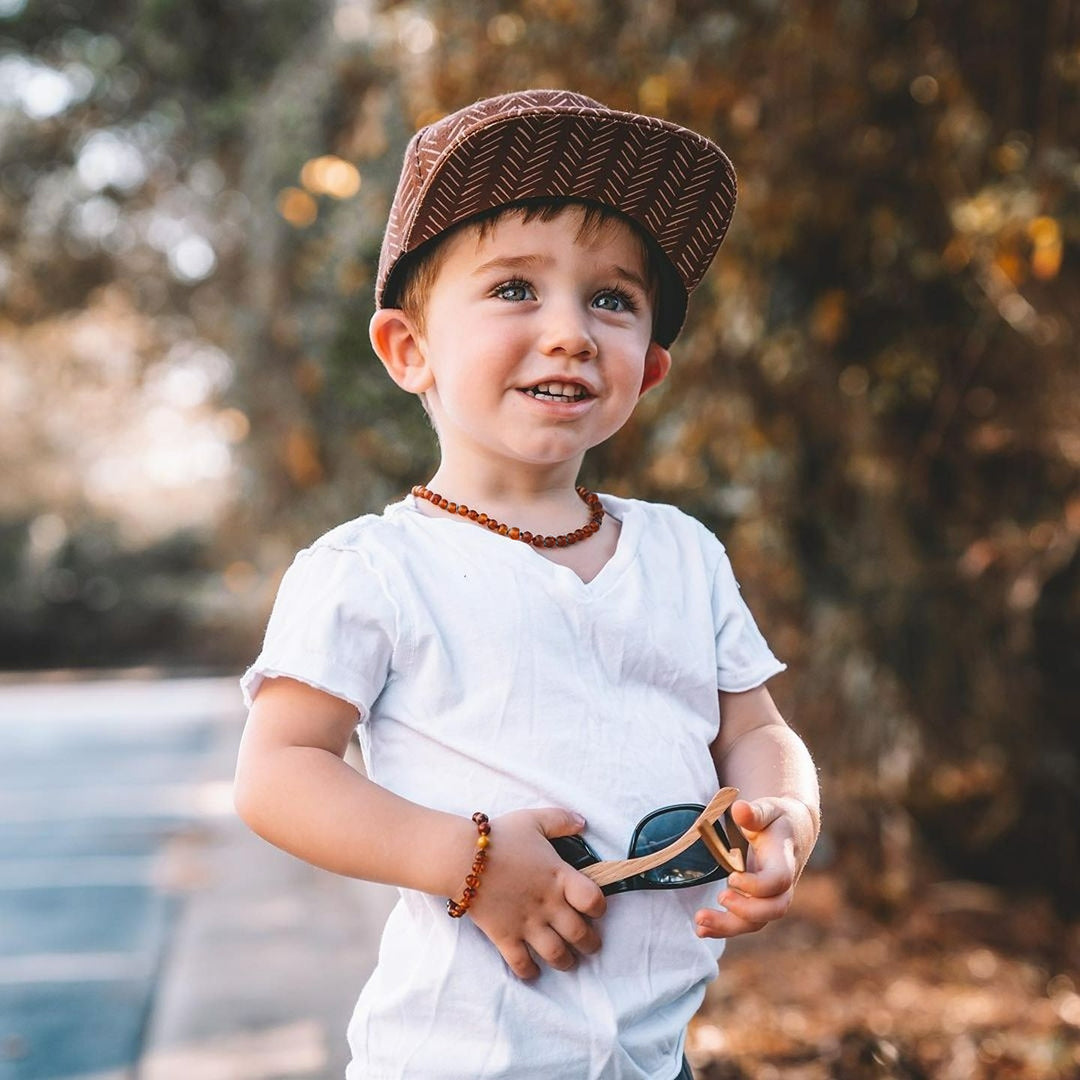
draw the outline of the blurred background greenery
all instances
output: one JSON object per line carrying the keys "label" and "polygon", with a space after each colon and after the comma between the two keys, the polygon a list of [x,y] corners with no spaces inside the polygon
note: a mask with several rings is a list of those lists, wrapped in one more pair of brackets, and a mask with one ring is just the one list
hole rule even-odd
{"label": "blurred background greenery", "polygon": [[912,895],[922,850],[960,874],[1043,893],[1066,915],[1080,914],[1078,655],[1080,466],[1080,5],[1072,0],[552,0],[386,3],[358,0],[0,0],[0,461],[0,664],[7,669],[157,665],[173,670],[238,670],[255,654],[278,579],[295,550],[338,521],[381,507],[432,471],[434,444],[419,407],[393,387],[372,356],[366,334],[380,235],[407,136],[419,125],[480,96],[526,86],[563,86],[688,125],[719,141],[740,172],[740,202],[728,242],[693,301],[670,382],[646,398],[630,426],[590,458],[587,481],[603,490],[676,503],[717,529],[774,648],[791,663],[776,695],[821,762],[828,790],[828,851],[858,902],[888,913]]}

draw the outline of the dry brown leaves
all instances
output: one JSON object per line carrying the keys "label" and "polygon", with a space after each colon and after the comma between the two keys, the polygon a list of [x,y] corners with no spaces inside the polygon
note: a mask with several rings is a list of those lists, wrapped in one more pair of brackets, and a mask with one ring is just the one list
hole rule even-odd
{"label": "dry brown leaves", "polygon": [[1039,900],[1014,899],[1002,891],[964,882],[937,882],[887,924],[849,905],[832,876],[815,871],[805,875],[789,917],[760,934],[732,941],[690,1033],[687,1048],[698,1080],[1045,1080],[1080,1079],[1080,925],[1065,925]]}

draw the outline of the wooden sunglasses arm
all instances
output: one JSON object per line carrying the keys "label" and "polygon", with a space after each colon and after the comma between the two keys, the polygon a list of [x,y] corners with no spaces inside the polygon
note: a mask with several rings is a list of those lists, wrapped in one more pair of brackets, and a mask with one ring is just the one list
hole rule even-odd
{"label": "wooden sunglasses arm", "polygon": [[584,867],[581,872],[602,887],[659,867],[687,849],[699,839],[703,840],[718,864],[730,871],[743,871],[746,867],[741,853],[738,849],[726,850],[713,827],[738,797],[738,789],[727,786],[718,792],[682,836],[663,848],[648,855],[625,859],[603,861]]}

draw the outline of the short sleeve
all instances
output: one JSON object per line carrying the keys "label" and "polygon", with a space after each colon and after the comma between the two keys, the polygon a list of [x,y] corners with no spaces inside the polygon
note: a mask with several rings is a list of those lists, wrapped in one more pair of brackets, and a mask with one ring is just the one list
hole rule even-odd
{"label": "short sleeve", "polygon": [[728,557],[725,552],[718,561],[715,572],[712,596],[716,646],[717,684],[719,690],[735,693],[755,688],[787,667],[771,651],[742,596]]}
{"label": "short sleeve", "polygon": [[249,708],[262,682],[268,677],[287,676],[352,703],[364,721],[387,680],[397,637],[398,614],[382,579],[363,551],[318,544],[299,553],[284,576],[274,604],[260,654],[240,682]]}

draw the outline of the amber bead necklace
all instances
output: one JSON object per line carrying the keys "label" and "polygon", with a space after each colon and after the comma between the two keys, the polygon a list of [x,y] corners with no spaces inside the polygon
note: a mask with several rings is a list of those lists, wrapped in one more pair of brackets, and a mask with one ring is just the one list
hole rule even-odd
{"label": "amber bead necklace", "polygon": [[557,536],[548,536],[537,534],[501,523],[487,515],[470,508],[464,504],[455,503],[419,484],[410,489],[413,496],[427,500],[440,509],[469,519],[500,535],[541,548],[567,547],[589,538],[599,530],[605,512],[598,495],[581,486],[576,487],[577,493],[589,509],[590,514],[588,523],[575,531]]}

